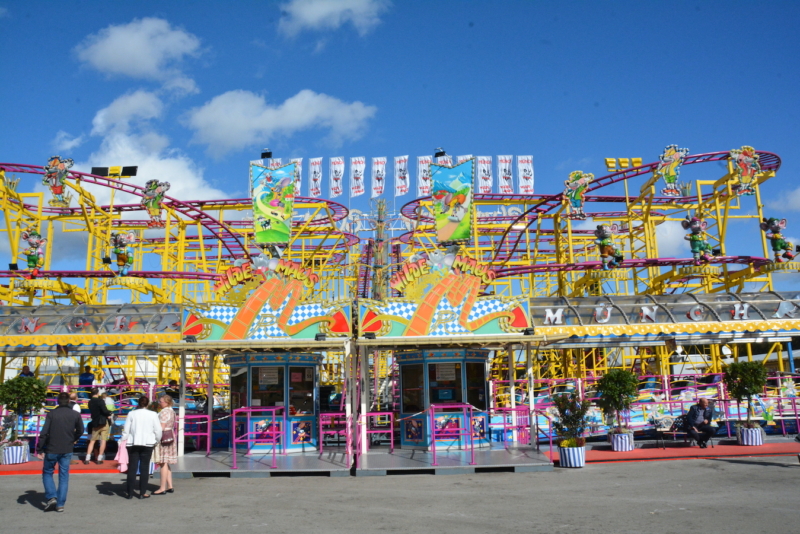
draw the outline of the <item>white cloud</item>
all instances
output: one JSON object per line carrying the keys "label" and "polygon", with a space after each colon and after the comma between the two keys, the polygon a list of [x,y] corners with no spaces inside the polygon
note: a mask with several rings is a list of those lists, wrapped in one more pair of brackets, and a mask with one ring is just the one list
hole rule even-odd
{"label": "white cloud", "polygon": [[53,147],[56,152],[68,152],[81,145],[85,141],[85,136],[83,135],[75,137],[64,131],[60,130],[56,135],[52,143]]}
{"label": "white cloud", "polygon": [[656,227],[656,235],[659,257],[664,258],[682,258],[691,257],[690,247],[689,242],[684,239],[689,231],[683,229],[680,222],[674,221],[666,221]]}
{"label": "white cloud", "polygon": [[329,130],[328,141],[336,147],[344,141],[356,139],[363,136],[367,121],[375,115],[377,108],[359,102],[347,103],[333,97],[304,89],[278,106],[269,105],[263,96],[244,90],[229,91],[212,99],[201,107],[191,110],[186,118],[187,125],[195,131],[193,142],[208,145],[208,152],[215,157],[259,143],[263,144],[278,136],[289,136],[299,131],[317,127]]}
{"label": "white cloud", "polygon": [[93,120],[92,135],[102,135],[114,130],[121,132],[128,132],[131,121],[139,121],[152,119],[160,117],[163,110],[163,103],[155,94],[142,90],[137,91],[119,97],[107,107],[98,111]]}
{"label": "white cloud", "polygon": [[197,92],[194,81],[186,77],[180,69],[180,65],[187,56],[197,56],[200,52],[200,41],[196,36],[181,29],[173,28],[168,21],[156,18],[142,18],[123,25],[111,25],[95,34],[89,36],[74,49],[80,60],[101,72],[111,75],[122,75],[134,78],[155,80],[164,82],[166,87],[185,93]]}
{"label": "white cloud", "polygon": [[775,199],[767,202],[767,207],[772,210],[779,211],[786,211],[795,212],[800,211],[800,188],[783,193]]}
{"label": "white cloud", "polygon": [[304,29],[313,30],[334,30],[349,22],[351,23],[362,37],[380,23],[380,15],[390,7],[389,0],[293,0],[281,5],[282,15],[279,26],[280,31],[290,36],[295,35]]}

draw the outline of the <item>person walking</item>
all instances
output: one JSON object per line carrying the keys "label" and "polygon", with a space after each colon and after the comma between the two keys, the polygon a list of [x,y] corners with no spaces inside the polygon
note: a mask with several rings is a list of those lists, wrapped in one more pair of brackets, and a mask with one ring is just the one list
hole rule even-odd
{"label": "person walking", "polygon": [[105,402],[99,395],[99,389],[95,387],[91,389],[91,398],[88,405],[91,415],[91,437],[88,446],[84,464],[90,464],[91,458],[95,442],[99,441],[99,452],[97,458],[97,464],[103,464],[106,444],[109,437],[112,420],[112,413],[109,411]]}
{"label": "person walking", "polygon": [[[75,444],[83,434],[84,426],[80,415],[69,407],[70,398],[68,393],[62,392],[57,396],[58,407],[48,413],[39,437],[37,452],[39,458],[43,460],[42,479],[44,487],[46,503],[43,511],[50,511],[63,512],[67,498],[70,464]],[[55,487],[53,474],[57,463],[59,470],[58,488]]]}
{"label": "person walking", "polygon": [[139,499],[149,498],[151,496],[146,493],[149,477],[150,462],[154,446],[161,440],[162,430],[158,414],[148,409],[149,399],[145,396],[138,398],[138,407],[127,415],[121,439],[126,442],[126,448],[128,455],[127,482],[127,498],[132,499],[137,472],[139,476]]}
{"label": "person walking", "polygon": [[167,443],[163,439],[156,447],[157,451],[158,463],[160,471],[160,488],[151,494],[159,496],[174,492],[171,467],[169,466],[177,463],[177,445],[174,439],[175,413],[173,408],[174,402],[171,396],[164,394],[159,399],[159,404],[161,408],[159,415],[159,420],[161,424],[162,430],[165,434],[169,431],[173,431],[173,440]]}

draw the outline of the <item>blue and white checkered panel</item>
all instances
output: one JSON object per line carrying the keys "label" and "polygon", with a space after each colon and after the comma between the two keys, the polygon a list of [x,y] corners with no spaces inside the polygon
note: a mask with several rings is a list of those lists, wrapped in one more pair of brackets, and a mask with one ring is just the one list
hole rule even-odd
{"label": "blue and white checkered panel", "polygon": [[296,306],[288,322],[288,325],[294,325],[302,322],[308,319],[328,315],[333,308],[334,307],[324,307],[318,303],[311,303],[309,304],[304,304]]}
{"label": "blue and white checkered panel", "polygon": [[239,310],[237,307],[229,306],[213,306],[203,315],[207,318],[216,320],[229,325]]}
{"label": "blue and white checkered panel", "polygon": [[386,315],[401,317],[407,320],[410,320],[417,308],[417,304],[412,302],[390,301],[388,305],[378,308],[380,312]]}
{"label": "blue and white checkered panel", "polygon": [[264,304],[256,320],[251,327],[248,333],[247,338],[251,340],[262,340],[277,337],[287,337],[287,334],[280,329],[277,325],[277,319],[284,310],[289,301],[290,297],[288,294],[277,310],[273,310],[268,301]]}
{"label": "blue and white checkered panel", "polygon": [[467,320],[472,321],[477,320],[491,313],[502,311],[508,308],[508,303],[502,301],[498,299],[477,299],[473,307],[468,316]]}
{"label": "blue and white checkered panel", "polygon": [[458,317],[462,306],[452,306],[448,304],[446,299],[442,299],[439,303],[436,309],[431,326],[430,336],[443,336],[462,333],[469,333],[469,331],[458,323]]}

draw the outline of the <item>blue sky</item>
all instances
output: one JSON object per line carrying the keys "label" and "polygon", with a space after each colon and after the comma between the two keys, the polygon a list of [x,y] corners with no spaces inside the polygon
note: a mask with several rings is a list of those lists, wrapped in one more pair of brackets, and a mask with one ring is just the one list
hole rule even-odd
{"label": "blue sky", "polygon": [[[388,156],[410,155],[412,183],[416,184],[416,158],[442,145],[451,155],[534,154],[537,193],[558,193],[569,171],[578,169],[604,175],[603,157],[642,157],[645,162],[655,161],[666,144],[675,143],[695,153],[729,150],[746,144],[781,155],[783,166],[777,177],[763,187],[769,215],[789,217],[788,235],[800,236],[800,157],[795,130],[800,118],[797,22],[800,14],[799,2],[515,2],[318,0],[209,2],[0,1],[0,65],[5,76],[0,88],[0,157],[1,161],[43,165],[54,152],[74,159],[82,170],[94,165],[140,165],[142,180],[153,177],[173,183],[169,194],[183,199],[246,196],[249,163],[265,145],[282,158],[303,157],[306,177],[308,157],[325,156],[323,191],[328,191],[327,157]],[[742,227],[746,239],[730,245],[736,253],[760,255],[758,231]],[[719,178],[725,171],[716,163],[685,168],[682,179]],[[345,196],[336,200],[368,210],[367,195],[351,201]],[[397,201],[397,207],[412,199],[411,192]]]}

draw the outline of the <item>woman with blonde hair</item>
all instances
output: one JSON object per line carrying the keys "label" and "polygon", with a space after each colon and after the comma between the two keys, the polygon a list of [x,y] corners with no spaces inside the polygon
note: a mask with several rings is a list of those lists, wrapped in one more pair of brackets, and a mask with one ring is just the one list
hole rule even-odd
{"label": "woman with blonde hair", "polygon": [[[175,413],[173,408],[174,402],[172,397],[166,394],[159,397],[159,403],[161,410],[158,415],[161,426],[166,436],[157,446],[157,455],[160,472],[160,479],[161,483],[159,489],[152,493],[152,495],[163,495],[174,492],[172,477],[172,472],[169,466],[177,463],[177,446],[174,436],[175,418]],[[169,436],[172,436],[172,441],[169,440]]]}

